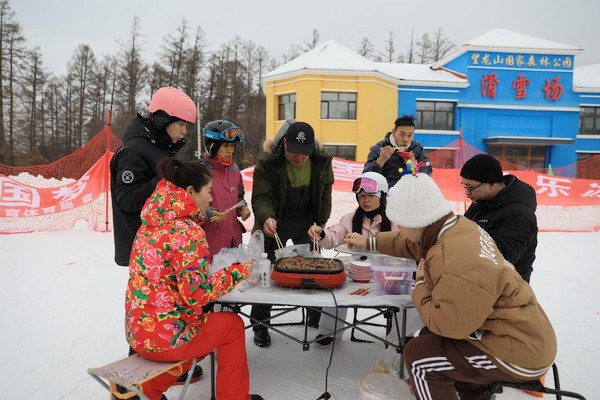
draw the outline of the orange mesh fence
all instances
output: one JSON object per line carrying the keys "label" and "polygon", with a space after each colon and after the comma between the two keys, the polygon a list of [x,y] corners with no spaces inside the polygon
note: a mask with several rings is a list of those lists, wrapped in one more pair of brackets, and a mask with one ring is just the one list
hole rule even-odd
{"label": "orange mesh fence", "polygon": [[26,167],[17,167],[0,164],[0,233],[21,233],[26,232],[70,229],[80,222],[96,230],[110,230],[112,222],[109,193],[110,180],[109,173],[109,161],[114,151],[121,145],[121,141],[115,136],[108,125],[81,148],[53,163]]}
{"label": "orange mesh fence", "polygon": [[[112,220],[109,191],[110,187],[109,164],[111,156],[121,144],[108,125],[87,143],[71,154],[51,164],[27,167],[14,167],[0,164],[0,233],[17,233],[37,231],[69,229],[80,223],[101,231],[112,230]],[[538,195],[538,224],[541,231],[600,231],[600,155],[581,162],[549,171],[545,170],[531,170],[500,160],[504,170],[517,176],[534,187]],[[461,186],[459,173],[463,162],[482,151],[459,139],[447,146],[428,154],[434,171],[432,176],[448,200],[452,202],[456,213],[462,214],[470,204]],[[338,221],[342,215],[354,211],[357,206],[355,196],[350,190],[351,182],[362,173],[363,163],[337,159],[333,159],[335,178],[332,215],[329,221]],[[253,167],[242,171],[247,192],[246,199],[250,204]],[[253,221],[252,217],[243,224],[251,229]]]}

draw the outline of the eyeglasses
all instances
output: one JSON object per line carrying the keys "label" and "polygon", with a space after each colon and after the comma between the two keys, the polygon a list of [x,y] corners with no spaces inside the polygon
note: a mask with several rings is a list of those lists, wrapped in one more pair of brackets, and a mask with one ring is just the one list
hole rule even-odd
{"label": "eyeglasses", "polygon": [[359,193],[363,191],[368,194],[375,194],[380,191],[377,188],[377,183],[375,180],[368,178],[358,178],[354,180],[352,190],[355,193]]}
{"label": "eyeglasses", "polygon": [[205,129],[203,131],[204,136],[210,139],[216,140],[220,140],[228,142],[240,141],[244,141],[244,134],[241,128],[236,126],[232,126],[220,132],[215,132]]}
{"label": "eyeglasses", "polygon": [[468,194],[470,195],[475,190],[479,187],[484,184],[484,182],[480,182],[479,184],[473,187],[469,187],[463,183],[461,183],[461,184],[467,193]]}

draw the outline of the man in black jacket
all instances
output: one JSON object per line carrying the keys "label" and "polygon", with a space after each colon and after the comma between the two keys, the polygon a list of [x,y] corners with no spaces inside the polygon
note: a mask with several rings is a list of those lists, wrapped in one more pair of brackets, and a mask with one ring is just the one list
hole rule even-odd
{"label": "man in black jacket", "polygon": [[467,161],[461,169],[461,183],[472,203],[464,215],[475,222],[490,234],[503,256],[514,265],[517,271],[525,281],[529,282],[533,270],[532,265],[535,259],[535,250],[537,246],[537,235],[538,231],[537,220],[535,213],[537,204],[535,190],[528,184],[519,180],[515,175],[503,175],[500,163],[493,157],[486,154],[478,154]]}
{"label": "man in black jacket", "polygon": [[414,164],[419,163],[425,163],[420,167],[419,172],[425,173],[431,176],[433,170],[429,164],[429,160],[424,150],[423,145],[414,139],[415,129],[415,117],[411,115],[404,115],[395,120],[394,127],[391,132],[387,132],[383,140],[380,141],[371,147],[362,172],[367,172],[371,171],[379,173],[385,177],[388,183],[388,187],[391,188],[399,181],[402,176],[401,170],[407,170],[407,160]]}

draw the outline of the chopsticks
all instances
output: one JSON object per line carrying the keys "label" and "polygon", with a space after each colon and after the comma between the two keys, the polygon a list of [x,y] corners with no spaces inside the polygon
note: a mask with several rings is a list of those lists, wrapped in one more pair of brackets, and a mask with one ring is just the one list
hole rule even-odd
{"label": "chopsticks", "polygon": [[[313,250],[319,253],[319,242],[317,238],[313,238]],[[316,223],[313,223],[314,226],[316,226]]]}
{"label": "chopsticks", "polygon": [[269,219],[269,221],[271,225],[271,227],[274,231],[274,235],[276,242],[277,245],[280,250],[284,248],[285,247],[282,242],[279,236],[274,228],[272,221],[272,219]]}
{"label": "chopsticks", "polygon": [[[347,244],[345,244],[341,246],[338,251],[328,262],[329,263],[330,263],[343,251],[348,247]],[[355,237],[360,234],[356,233],[358,232],[353,232],[350,236],[351,239],[357,238]]]}
{"label": "chopsticks", "polygon": [[[221,212],[222,213],[224,214],[229,212],[241,206],[246,206],[246,204],[245,200],[242,200],[237,203],[229,208]],[[214,216],[212,217],[211,217],[210,221],[213,222],[217,218]]]}
{"label": "chopsticks", "polygon": [[329,265],[345,248],[347,248],[347,245],[345,244],[342,246],[341,246],[337,253],[328,261]]}
{"label": "chopsticks", "polygon": [[351,295],[360,295],[365,296],[369,294],[369,293],[373,291],[373,288],[369,286],[365,286],[357,289],[349,293]]}

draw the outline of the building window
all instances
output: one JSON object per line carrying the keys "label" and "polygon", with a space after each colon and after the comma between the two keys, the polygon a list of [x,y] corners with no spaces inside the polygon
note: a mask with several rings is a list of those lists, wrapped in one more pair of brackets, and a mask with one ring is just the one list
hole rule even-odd
{"label": "building window", "polygon": [[533,145],[524,146],[508,145],[489,145],[488,154],[505,161],[522,167],[528,169],[542,169],[546,167],[546,160],[547,146]]}
{"label": "building window", "polygon": [[334,157],[353,161],[356,160],[356,146],[350,145],[324,145],[324,150],[332,156]]}
{"label": "building window", "polygon": [[454,130],[454,110],[455,102],[425,101],[417,101],[416,106],[416,129],[431,130]]}
{"label": "building window", "polygon": [[581,107],[580,119],[579,128],[579,134],[586,135],[600,135],[600,107]]}
{"label": "building window", "polygon": [[345,119],[356,120],[356,105],[357,93],[347,93],[323,92],[321,95],[321,119]]}
{"label": "building window", "polygon": [[278,120],[282,120],[295,119],[296,115],[296,94],[289,94],[285,95],[279,96],[278,105]]}

